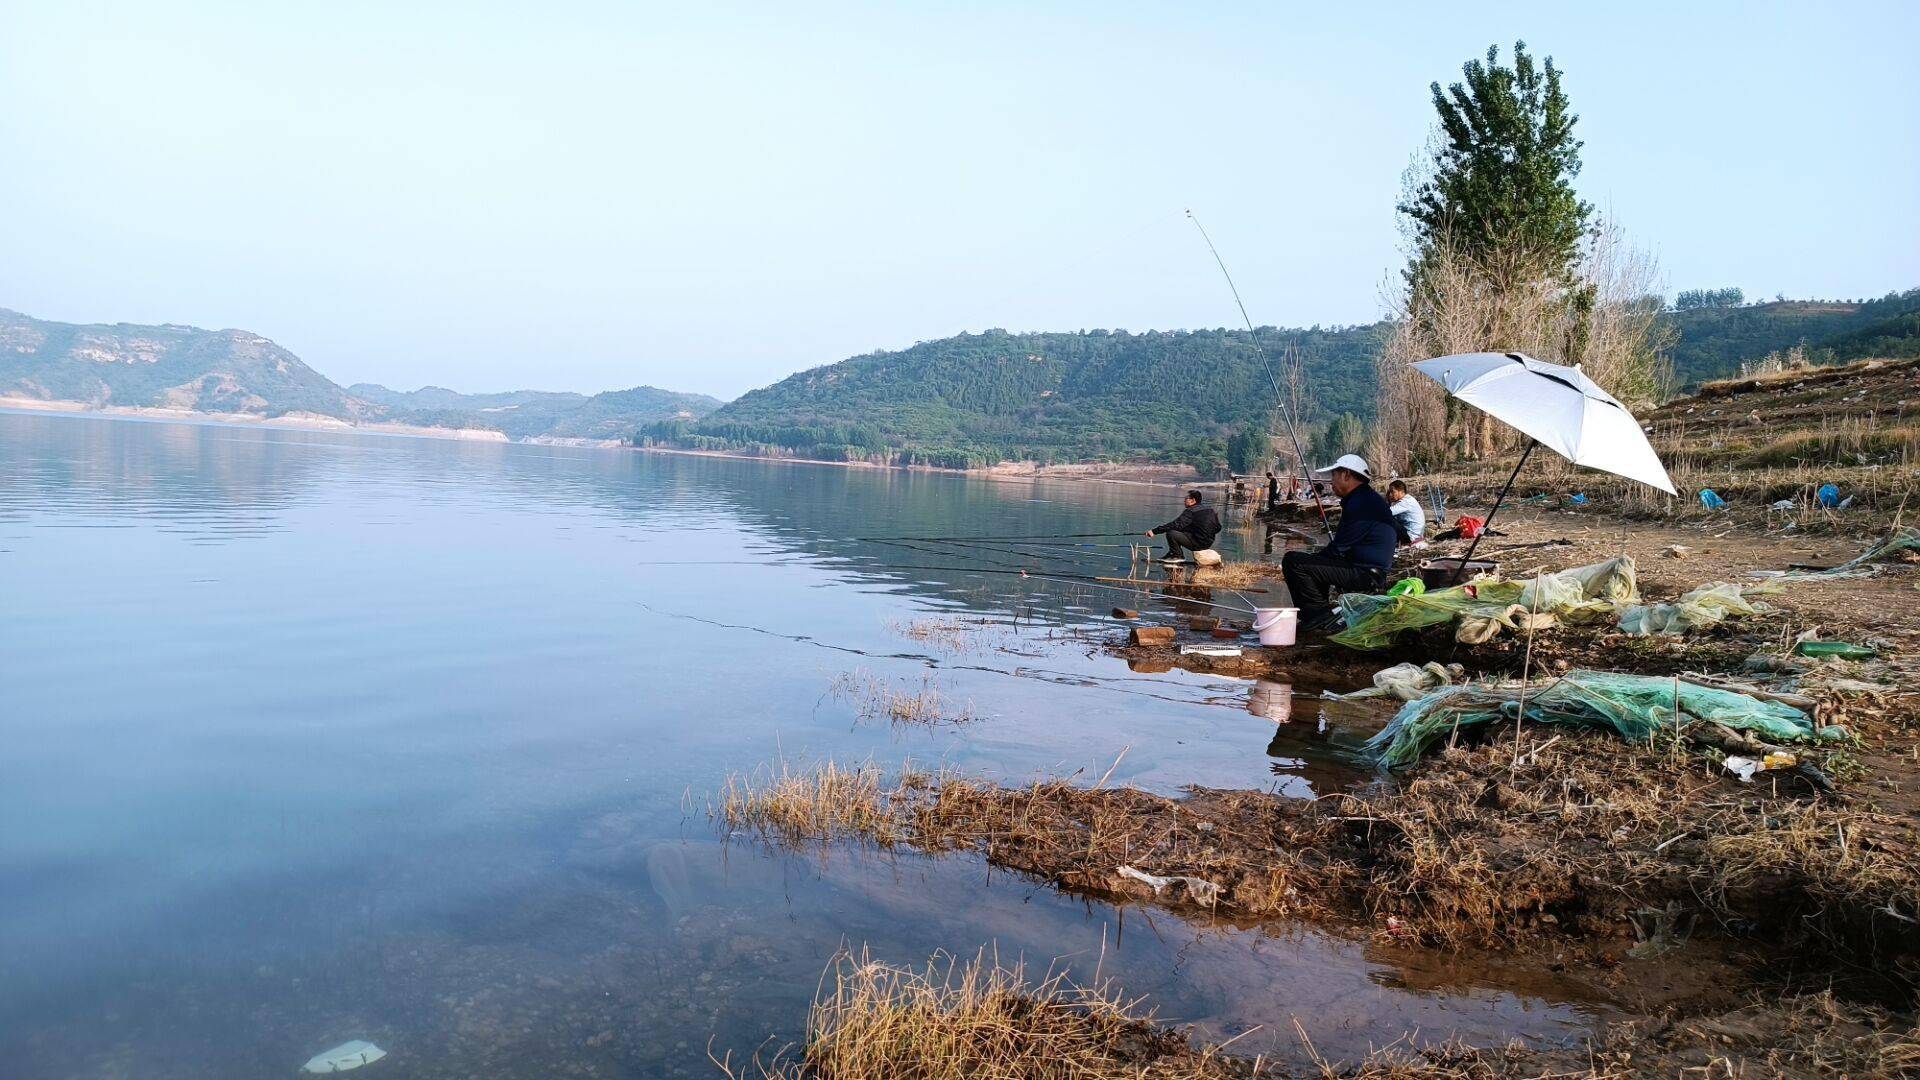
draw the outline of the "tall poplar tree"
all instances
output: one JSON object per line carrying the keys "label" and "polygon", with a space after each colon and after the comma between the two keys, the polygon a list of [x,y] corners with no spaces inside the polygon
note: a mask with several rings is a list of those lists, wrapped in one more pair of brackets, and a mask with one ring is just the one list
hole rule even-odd
{"label": "tall poplar tree", "polygon": [[1415,246],[1409,281],[1417,287],[1422,265],[1441,246],[1487,265],[1501,264],[1570,279],[1591,224],[1592,206],[1578,197],[1571,184],[1581,169],[1581,142],[1572,135],[1577,117],[1572,111],[1551,57],[1537,65],[1523,42],[1515,42],[1512,67],[1498,63],[1498,46],[1489,47],[1485,63],[1474,59],[1463,66],[1464,80],[1444,89],[1437,81],[1430,86],[1439,122],[1439,139],[1431,160],[1431,173],[1398,208],[1413,224]]}

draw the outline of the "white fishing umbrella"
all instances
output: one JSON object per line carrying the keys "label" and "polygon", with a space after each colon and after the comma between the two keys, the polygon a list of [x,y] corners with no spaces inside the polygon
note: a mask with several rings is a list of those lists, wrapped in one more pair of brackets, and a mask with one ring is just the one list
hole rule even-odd
{"label": "white fishing umbrella", "polygon": [[[1631,479],[1676,495],[1672,481],[1633,414],[1578,368],[1549,363],[1518,353],[1472,353],[1445,356],[1418,362],[1413,367],[1442,385],[1450,394],[1530,436],[1528,444],[1489,513],[1485,524],[1489,526],[1535,445],[1543,445],[1576,464]],[[1459,568],[1462,574],[1480,539],[1476,536]]]}
{"label": "white fishing umbrella", "polygon": [[1442,385],[1450,394],[1513,427],[1576,464],[1635,480],[1674,495],[1677,490],[1638,422],[1626,408],[1578,368],[1549,363],[1518,353],[1472,353],[1439,357],[1415,363],[1413,367]]}

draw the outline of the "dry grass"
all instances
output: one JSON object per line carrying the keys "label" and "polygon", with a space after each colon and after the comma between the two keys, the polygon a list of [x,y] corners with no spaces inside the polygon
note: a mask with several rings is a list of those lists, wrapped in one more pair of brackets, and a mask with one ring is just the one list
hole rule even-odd
{"label": "dry grass", "polygon": [[925,676],[917,687],[887,681],[860,668],[837,676],[827,691],[834,698],[852,703],[859,718],[864,721],[885,721],[893,724],[929,726],[944,723],[965,723],[975,719],[970,703],[955,706],[948,703],[940,686],[932,676]]}
{"label": "dry grass", "polygon": [[1837,365],[1818,366],[1807,362],[1802,349],[1797,362],[1792,349],[1785,354],[1771,354],[1756,365],[1756,369],[1749,374],[1743,370],[1742,376],[1703,383],[1698,387],[1697,396],[1701,398],[1725,397],[1791,383],[1814,385],[1825,382],[1841,381],[1865,373],[1889,369],[1920,366],[1915,360],[1872,359]]}
{"label": "dry grass", "polygon": [[1528,729],[1520,740],[1444,751],[1407,782],[1307,803],[1258,792],[1192,789],[1184,799],[1049,780],[1016,789],[956,776],[909,772],[898,784],[884,785],[869,771],[824,767],[817,780],[782,773],[762,792],[729,790],[724,819],[786,841],[845,835],[926,851],[977,850],[991,862],[1072,889],[1244,917],[1394,920],[1395,934],[1438,944],[1502,945],[1551,931],[1622,935],[1640,910],[1673,904],[1783,939],[1810,931],[1855,944],[1859,963],[1894,962],[1920,951],[1920,859],[1920,823],[1840,805],[1807,802],[1733,785],[1713,762],[1585,733],[1544,734]]}
{"label": "dry grass", "polygon": [[[764,767],[752,774],[730,774],[709,807],[709,816],[723,823],[729,831],[749,831],[775,841],[790,844],[857,836],[889,848],[902,839],[891,811],[891,794],[880,770],[870,764],[847,767],[829,761],[813,769],[794,771],[784,760],[776,766]],[[903,786],[917,782],[910,768],[895,784]]]}
{"label": "dry grass", "polygon": [[1784,466],[1805,465],[1830,466],[1836,463],[1861,466],[1872,465],[1920,466],[1920,426],[1908,424],[1882,424],[1872,416],[1823,420],[1819,429],[1786,434],[1769,440],[1746,453],[1742,463],[1748,466]]}
{"label": "dry grass", "polygon": [[1733,1011],[1672,1021],[1645,1019],[1614,1024],[1585,1047],[1535,1051],[1518,1042],[1482,1049],[1457,1041],[1417,1047],[1410,1033],[1357,1062],[1332,1062],[1319,1055],[1297,1019],[1304,1067],[1279,1068],[1263,1060],[1230,1056],[1227,1046],[1194,1047],[1184,1033],[1157,1025],[1152,1014],[1105,982],[1082,988],[1056,972],[1032,982],[1021,965],[1006,967],[983,951],[965,963],[941,954],[917,970],[885,964],[864,951],[841,953],[831,961],[808,1017],[805,1040],[737,1065],[727,1056],[714,1062],[732,1080],[973,1080],[1221,1080],[1288,1075],[1334,1080],[1620,1080],[1635,1076],[1764,1077],[1896,1077],[1920,1075],[1920,1031],[1881,1009],[1842,1002],[1829,993],[1761,1000]]}
{"label": "dry grass", "polygon": [[953,616],[890,623],[890,628],[894,633],[951,655],[965,655],[1005,648],[1017,641],[1017,636],[998,620],[981,616]]}
{"label": "dry grass", "polygon": [[1031,982],[1021,964],[1006,968],[983,951],[965,964],[950,956],[937,956],[921,969],[911,969],[880,963],[865,952],[841,954],[831,963],[809,1015],[805,1044],[736,1067],[729,1061],[718,1062],[729,1076],[828,1080],[962,1080],[985,1077],[1042,1080],[1220,1080],[1258,1075],[1259,1064],[1230,1060],[1216,1048],[1193,1049],[1181,1034],[1157,1027],[1137,1003],[1118,996],[1108,984],[1081,988],[1056,972]]}
{"label": "dry grass", "polygon": [[1231,561],[1224,562],[1218,567],[1194,569],[1190,574],[1190,581],[1197,586],[1231,590],[1257,588],[1267,588],[1282,579],[1279,563],[1264,563]]}

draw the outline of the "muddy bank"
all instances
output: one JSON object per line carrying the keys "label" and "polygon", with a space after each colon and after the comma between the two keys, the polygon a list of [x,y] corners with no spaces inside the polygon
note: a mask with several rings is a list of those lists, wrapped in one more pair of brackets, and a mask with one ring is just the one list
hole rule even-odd
{"label": "muddy bank", "polygon": [[1537,1080],[1549,1077],[1622,1078],[1632,1076],[1906,1076],[1920,1074],[1920,1032],[1908,1018],[1821,992],[1748,1002],[1681,1018],[1645,1018],[1608,1025],[1583,1046],[1542,1050],[1518,1042],[1484,1048],[1457,1041],[1417,1048],[1397,1041],[1354,1061],[1331,1061],[1317,1052],[1303,1027],[1295,1025],[1302,1065],[1237,1055],[1231,1043],[1196,1045],[1183,1029],[1163,1027],[1141,1001],[1128,999],[1110,984],[1077,986],[1056,975],[1033,981],[1021,967],[1005,968],[983,952],[965,963],[938,956],[919,969],[890,965],[863,953],[838,956],[823,976],[803,1042],[765,1047],[750,1060],[714,1059],[728,1077],[836,1080],[906,1077],[1016,1077],[1037,1080],[1216,1080],[1313,1076],[1328,1080]]}
{"label": "muddy bank", "polygon": [[1920,864],[1910,857],[1920,837],[1914,821],[1819,797],[1802,781],[1742,784],[1710,761],[1623,744],[1610,736],[1524,731],[1445,751],[1403,782],[1385,780],[1359,791],[1308,801],[1255,792],[1194,789],[1178,800],[1130,789],[1051,782],[1009,788],[959,776],[910,772],[888,783],[870,771],[827,768],[757,790],[742,786],[719,812],[728,825],[794,844],[844,837],[925,851],[974,850],[992,862],[1068,889],[1245,919],[1359,920],[1393,939],[1429,945],[1515,948],[1550,939],[1612,964],[1649,939],[1662,951],[1677,935],[1765,940],[1776,950],[1846,945],[1851,966],[1898,978],[1920,959],[1912,918],[1920,898]]}
{"label": "muddy bank", "polygon": [[[1452,1045],[1361,1062],[1323,1063],[1323,1076],[1614,1076],[1711,1068],[1723,1075],[1902,1075],[1920,1068],[1912,1011],[1920,960],[1920,690],[1911,646],[1920,634],[1914,567],[1902,561],[1869,578],[1804,580],[1765,598],[1774,610],[1680,637],[1630,637],[1609,622],[1461,644],[1448,626],[1407,635],[1388,649],[1364,652],[1314,640],[1283,650],[1218,637],[1204,620],[1209,591],[1147,599],[1139,618],[1116,622],[1105,647],[1136,672],[1192,671],[1302,689],[1353,689],[1396,661],[1453,661],[1472,679],[1532,674],[1535,685],[1573,667],[1747,681],[1804,704],[1817,726],[1844,725],[1852,738],[1802,750],[1809,771],[1764,773],[1745,784],[1726,770],[1719,751],[1688,740],[1643,745],[1582,731],[1498,725],[1466,733],[1399,775],[1378,774],[1311,801],[1262,792],[1192,788],[1179,798],[1108,786],[1105,777],[1004,786],[957,774],[794,774],[776,790],[735,789],[715,810],[728,826],[789,846],[851,839],[885,849],[967,853],[1068,892],[1179,911],[1185,918],[1279,927],[1305,920],[1372,936],[1382,947],[1463,958],[1496,955],[1515,969],[1551,972],[1603,990],[1623,1014],[1578,1052]],[[1755,581],[1752,571],[1838,563],[1859,553],[1863,538],[1702,534],[1690,528],[1623,530],[1574,515],[1534,510],[1516,515],[1497,553],[1513,577],[1558,570],[1628,553],[1639,562],[1642,598],[1666,601],[1710,580]],[[1794,639],[1807,630],[1876,648],[1873,660],[1812,662],[1791,655]],[[1127,646],[1127,628],[1148,623],[1174,628],[1171,643]],[[1269,564],[1212,589],[1278,576]],[[1289,709],[1273,716],[1282,734],[1308,717]]]}

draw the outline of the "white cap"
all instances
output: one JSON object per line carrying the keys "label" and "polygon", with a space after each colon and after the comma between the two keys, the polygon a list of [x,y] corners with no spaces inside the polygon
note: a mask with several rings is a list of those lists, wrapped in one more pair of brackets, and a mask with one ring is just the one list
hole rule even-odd
{"label": "white cap", "polygon": [[1352,454],[1342,456],[1329,466],[1317,470],[1313,473],[1314,479],[1327,479],[1335,469],[1345,469],[1358,474],[1364,478],[1371,480],[1371,469],[1363,457]]}

